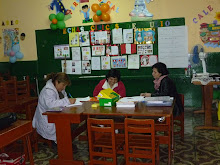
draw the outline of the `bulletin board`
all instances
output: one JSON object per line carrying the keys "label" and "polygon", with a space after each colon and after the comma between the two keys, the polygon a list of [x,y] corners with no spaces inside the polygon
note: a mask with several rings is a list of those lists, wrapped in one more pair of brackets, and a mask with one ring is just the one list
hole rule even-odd
{"label": "bulletin board", "polygon": [[[155,28],[155,40],[153,46],[153,54],[158,56],[158,27],[179,26],[185,26],[185,18],[173,18],[171,19],[167,19],[155,20],[144,22],[132,22],[116,23],[108,24],[92,25],[86,26],[72,27],[66,28],[66,31],[60,30],[49,30],[51,29],[43,30],[35,30],[36,36],[36,40],[38,60],[38,75],[44,75],[53,72],[58,72],[62,71],[61,68],[61,59],[54,59],[54,45],[58,45],[69,44],[69,36],[68,32],[72,32],[77,30],[79,31],[83,27],[85,31],[90,31],[92,27],[98,30],[105,30],[106,26],[111,30],[117,27],[124,29],[145,28]],[[152,73],[151,67],[141,67],[138,69],[134,69],[122,68],[118,69],[121,71],[122,78],[142,78],[147,76],[147,75],[151,76],[151,71]],[[80,77],[90,78],[94,78],[105,75],[108,72],[105,70],[92,70],[91,74],[85,75],[87,74],[79,75],[71,75],[71,79],[77,79]],[[184,75],[184,69],[182,68],[176,69],[170,69],[170,74],[179,75]],[[70,58],[72,57],[71,50],[70,52]],[[121,50],[119,50],[119,51],[121,55]]]}

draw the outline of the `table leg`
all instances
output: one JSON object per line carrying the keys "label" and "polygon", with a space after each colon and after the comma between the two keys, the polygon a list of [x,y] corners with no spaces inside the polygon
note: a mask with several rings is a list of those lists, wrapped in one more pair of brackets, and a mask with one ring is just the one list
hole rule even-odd
{"label": "table leg", "polygon": [[172,153],[174,149],[173,142],[173,133],[172,128],[173,130],[172,123],[172,118],[171,120],[172,116],[171,118],[169,117],[166,118],[169,128],[168,126],[168,164],[171,165],[172,159]]}
{"label": "table leg", "polygon": [[54,159],[50,160],[50,165],[57,165],[64,164],[68,165],[73,164],[84,164],[84,162],[82,161],[74,161],[73,158],[73,154],[72,141],[71,132],[70,121],[66,119],[59,119],[61,120],[57,120],[55,124],[56,126],[57,145],[58,153],[58,159]]}
{"label": "table leg", "polygon": [[194,114],[198,114],[205,113],[205,111],[204,108],[205,110],[204,106],[205,108],[204,103],[205,103],[204,96],[205,95],[204,92],[204,86],[201,86],[202,90],[202,106],[201,110],[198,110],[194,111]]}
{"label": "table leg", "polygon": [[216,127],[212,126],[212,107],[213,91],[213,86],[211,85],[204,85],[203,88],[204,94],[203,92],[203,96],[204,100],[203,98],[205,113],[205,125],[203,126],[198,126],[194,128],[196,129],[213,129],[215,130],[220,129],[220,127]]}
{"label": "table leg", "polygon": [[25,140],[26,138],[27,147],[29,159],[31,165],[34,165],[34,163],[32,151],[30,139],[29,135],[26,135]]}
{"label": "table leg", "polygon": [[171,117],[171,123],[170,121],[171,125],[171,154],[172,152],[171,158],[173,158],[174,154],[174,141],[175,143],[174,138],[174,125],[173,120],[174,122],[173,118],[173,114]]}

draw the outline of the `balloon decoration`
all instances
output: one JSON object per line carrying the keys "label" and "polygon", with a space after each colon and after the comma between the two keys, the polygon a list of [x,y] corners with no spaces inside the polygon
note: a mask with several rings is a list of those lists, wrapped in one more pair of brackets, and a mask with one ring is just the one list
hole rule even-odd
{"label": "balloon decoration", "polygon": [[57,14],[51,14],[49,15],[49,19],[52,23],[51,22],[50,27],[52,30],[56,30],[57,28],[60,29],[64,29],[66,26],[64,21],[64,17],[65,17],[63,13],[61,12],[56,15]]}
{"label": "balloon decoration", "polygon": [[22,52],[20,52],[20,45],[18,44],[14,44],[16,45],[13,45],[11,49],[7,51],[7,56],[8,54],[10,63],[14,63],[18,60],[16,59],[22,59],[24,56]]}
{"label": "balloon decoration", "polygon": [[108,4],[106,3],[102,3],[101,6],[95,3],[96,4],[92,4],[91,8],[94,13],[95,11],[95,15],[93,17],[94,22],[100,22],[101,20],[106,22],[109,21],[110,21],[110,15],[107,13],[110,8]]}

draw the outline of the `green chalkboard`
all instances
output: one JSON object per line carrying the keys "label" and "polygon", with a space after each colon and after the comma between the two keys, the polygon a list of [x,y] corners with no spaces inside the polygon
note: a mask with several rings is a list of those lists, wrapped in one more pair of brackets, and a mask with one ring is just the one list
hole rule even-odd
{"label": "green chalkboard", "polygon": [[[39,75],[43,75],[47,74],[51,72],[61,72],[61,59],[54,59],[54,45],[69,44],[69,37],[68,33],[64,34],[62,30],[55,30],[57,31],[49,30],[37,30],[36,33],[37,54],[38,56],[38,71]],[[134,26],[137,28],[147,28],[154,27],[156,32],[156,40],[153,46],[153,54],[158,55],[157,27],[174,26],[178,26],[185,25],[185,18],[172,18],[174,19],[169,19],[155,20],[147,22],[131,22],[106,24],[100,25],[92,26],[96,30],[105,30],[106,25],[107,25],[110,30],[114,29],[117,26],[123,29],[130,29]],[[138,70],[120,69],[122,77],[126,79],[127,78],[138,78],[146,77],[147,75],[151,76],[151,67],[143,68],[143,67]],[[94,77],[92,76],[98,76],[106,74],[106,70],[101,70],[99,71],[92,71],[92,74],[86,75],[70,75],[72,79],[77,79],[80,77],[86,77],[89,79]],[[172,69],[171,73],[180,74],[184,74],[184,69]],[[69,27],[66,31],[80,30],[81,27]],[[91,30],[91,25],[87,26],[82,26],[86,32]]]}

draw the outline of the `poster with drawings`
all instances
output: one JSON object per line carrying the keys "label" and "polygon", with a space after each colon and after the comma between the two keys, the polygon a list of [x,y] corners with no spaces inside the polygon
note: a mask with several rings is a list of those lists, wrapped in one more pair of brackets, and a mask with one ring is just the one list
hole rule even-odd
{"label": "poster with drawings", "polygon": [[141,45],[137,45],[137,54],[141,54],[144,55],[153,54],[153,44],[139,44]]}
{"label": "poster with drawings", "polygon": [[119,55],[119,49],[117,45],[113,46],[109,45],[106,45],[106,55],[108,55],[112,56],[110,55],[114,56]]}
{"label": "poster with drawings", "polygon": [[91,52],[90,47],[83,47],[81,48],[82,52],[82,60],[91,60]]}
{"label": "poster with drawings", "polygon": [[126,43],[133,43],[133,29],[123,29],[123,42]]}
{"label": "poster with drawings", "polygon": [[140,58],[139,60],[139,55],[129,55],[128,58],[128,69],[139,69],[140,61],[139,63]]}
{"label": "poster with drawings", "polygon": [[151,44],[155,43],[155,28],[138,28],[134,29],[134,44],[148,44],[146,43],[150,44],[151,42]]}
{"label": "poster with drawings", "polygon": [[127,56],[126,55],[124,56],[115,56],[111,57],[111,68],[127,68]]}
{"label": "poster with drawings", "polygon": [[72,60],[81,60],[81,58],[80,47],[73,47],[71,48],[72,54]]}
{"label": "poster with drawings", "polygon": [[156,63],[158,62],[158,56],[156,55],[140,55],[140,59],[141,67],[150,67]]}
{"label": "poster with drawings", "polygon": [[92,57],[91,61],[92,69],[93,70],[100,70],[101,68],[100,61],[100,57]]}
{"label": "poster with drawings", "polygon": [[82,74],[91,74],[91,68],[90,61],[82,61]]}
{"label": "poster with drawings", "polygon": [[105,45],[98,45],[96,46],[92,46],[92,56],[100,56],[105,55]]}
{"label": "poster with drawings", "polygon": [[78,75],[82,74],[81,63],[81,61],[67,60],[66,61],[66,66],[65,64],[65,60],[62,60],[61,63],[62,68],[62,72],[65,72],[67,74],[74,74]]}
{"label": "poster with drawings", "polygon": [[90,46],[89,33],[89,31],[82,31],[84,32],[79,32],[79,36],[80,46]]}
{"label": "poster with drawings", "polygon": [[71,47],[75,46],[79,46],[79,32],[72,32],[74,33],[69,33],[69,46]]}
{"label": "poster with drawings", "polygon": [[57,59],[65,59],[65,58],[69,59],[70,57],[69,45],[54,45],[54,58]]}
{"label": "poster with drawings", "polygon": [[111,40],[110,42],[110,31],[90,31],[91,46],[92,45],[99,45],[106,44],[110,44]]}
{"label": "poster with drawings", "polygon": [[109,70],[110,68],[110,56],[103,56],[105,57],[101,57],[101,69],[104,70]]}
{"label": "poster with drawings", "polygon": [[2,31],[3,35],[4,51],[4,55],[7,56],[9,51],[10,53],[12,48],[12,47],[17,44],[19,45],[19,30],[18,28],[14,28],[12,29],[3,29]]}
{"label": "poster with drawings", "polygon": [[112,32],[112,37],[113,35],[112,40],[113,44],[119,44],[123,43],[122,30],[122,28],[117,28],[119,29],[113,29]]}

